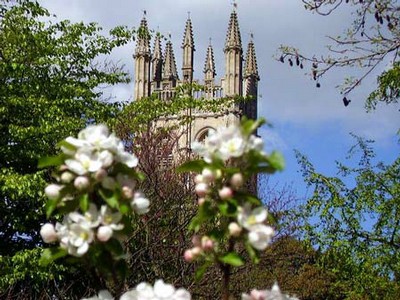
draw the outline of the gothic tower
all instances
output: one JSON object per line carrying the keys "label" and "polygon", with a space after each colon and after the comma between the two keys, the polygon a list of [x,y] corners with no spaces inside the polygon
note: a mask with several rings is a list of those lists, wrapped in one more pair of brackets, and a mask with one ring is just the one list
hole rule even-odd
{"label": "gothic tower", "polygon": [[190,17],[187,20],[184,35],[183,44],[182,42],[183,56],[183,61],[182,59],[183,67],[182,65],[183,81],[185,83],[192,83],[193,81],[193,75],[194,69],[193,71],[194,59],[194,52],[195,50],[193,36],[192,25]]}
{"label": "gothic tower", "polygon": [[225,69],[224,88],[224,92],[225,96],[229,96],[242,95],[242,59],[242,50],[241,39],[238,22],[237,15],[235,10],[233,10],[230,17],[229,25],[227,33],[224,51],[225,55]]}
{"label": "gothic tower", "polygon": [[156,92],[161,90],[162,72],[163,61],[161,43],[161,37],[160,33],[156,33],[155,39],[153,53],[151,61],[152,68],[151,77],[151,93]]}
{"label": "gothic tower", "polygon": [[252,119],[257,119],[257,104],[258,82],[260,79],[258,72],[257,62],[255,53],[255,49],[253,41],[253,36],[251,33],[251,38],[247,50],[245,63],[244,76],[244,95],[248,98],[240,107],[243,114]]}
{"label": "gothic tower", "polygon": [[147,22],[145,14],[138,30],[137,42],[135,52],[133,56],[135,61],[135,76],[134,80],[135,86],[134,95],[134,99],[139,99],[143,97],[148,97],[150,94],[150,61],[151,57],[150,46],[150,34],[148,29]]}
{"label": "gothic tower", "polygon": [[211,40],[210,39],[210,43],[207,49],[206,59],[205,62],[204,71],[203,71],[205,75],[204,80],[204,84],[206,93],[205,97],[209,99],[214,97],[215,75],[216,77],[215,66],[214,56],[213,49],[211,44]]}
{"label": "gothic tower", "polygon": [[164,55],[162,51],[162,37],[160,33],[155,34],[153,52],[150,51],[150,37],[146,17],[142,19],[138,32],[138,38],[134,56],[135,60],[135,91],[134,100],[154,94],[163,100],[172,100],[175,94],[176,87],[189,83],[199,83],[205,86],[203,91],[197,91],[192,96],[197,98],[214,99],[224,97],[244,96],[251,98],[238,105],[217,113],[213,112],[187,110],[185,113],[189,113],[194,120],[184,131],[180,148],[190,147],[191,141],[205,138],[210,129],[215,129],[220,126],[225,126],[237,122],[242,115],[253,119],[257,119],[257,98],[259,77],[254,44],[252,35],[248,45],[245,61],[243,61],[242,43],[237,13],[235,7],[231,13],[223,51],[225,59],[225,75],[218,81],[216,77],[216,67],[213,47],[210,42],[205,52],[204,77],[200,80],[194,78],[194,59],[195,47],[192,22],[190,15],[186,21],[181,49],[183,53],[182,66],[182,80],[179,79],[172,43],[170,37],[166,42]]}

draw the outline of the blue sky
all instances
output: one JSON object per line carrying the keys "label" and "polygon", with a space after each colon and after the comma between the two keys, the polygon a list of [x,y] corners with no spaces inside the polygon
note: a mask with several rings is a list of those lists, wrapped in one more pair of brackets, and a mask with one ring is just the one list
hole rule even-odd
{"label": "blue sky", "polygon": [[[343,161],[347,151],[355,142],[349,133],[376,140],[375,147],[378,159],[391,162],[399,153],[398,138],[395,134],[400,125],[398,106],[380,106],[377,111],[367,114],[363,106],[364,100],[375,85],[376,74],[372,74],[350,97],[352,101],[348,107],[343,107],[342,98],[337,87],[347,75],[357,74],[357,70],[340,70],[329,74],[321,80],[321,88],[316,88],[314,81],[304,74],[309,66],[305,65],[304,71],[279,62],[273,58],[281,44],[294,46],[307,55],[320,54],[327,55],[325,45],[329,43],[328,35],[336,36],[344,32],[351,18],[351,10],[342,9],[330,17],[323,17],[305,11],[301,0],[238,0],[238,15],[244,49],[253,32],[261,80],[259,84],[259,114],[273,124],[273,128],[261,131],[266,140],[267,149],[277,148],[283,152],[287,161],[287,170],[274,177],[273,181],[283,183],[292,182],[301,198],[306,192],[294,155],[293,149],[297,149],[308,156],[318,170],[330,175],[335,175],[335,160]],[[70,19],[74,21],[97,22],[106,30],[118,25],[138,26],[146,9],[149,28],[158,29],[165,34],[171,33],[178,69],[181,65],[181,44],[188,10],[191,16],[196,47],[195,60],[195,78],[204,78],[202,73],[207,46],[211,37],[217,66],[217,78],[223,77],[223,45],[232,6],[230,0],[137,0],[133,1],[119,0],[110,1],[104,0],[40,0],[42,4],[61,19]],[[133,78],[133,60],[134,42],[114,52],[112,59],[123,63]],[[132,99],[133,83],[114,87],[109,91],[117,100],[125,101]],[[377,72],[381,71],[386,67],[382,65]]]}

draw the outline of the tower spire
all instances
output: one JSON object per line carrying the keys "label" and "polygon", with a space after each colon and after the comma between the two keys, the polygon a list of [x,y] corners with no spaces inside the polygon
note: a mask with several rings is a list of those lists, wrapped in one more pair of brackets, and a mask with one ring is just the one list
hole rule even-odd
{"label": "tower spire", "polygon": [[162,77],[163,81],[168,81],[170,84],[169,88],[175,87],[176,86],[176,82],[179,78],[178,77],[175,58],[174,54],[171,39],[170,41],[170,37],[166,44],[163,67]]}
{"label": "tower spire", "polygon": [[226,51],[230,49],[231,48],[241,48],[242,46],[241,42],[241,38],[236,9],[233,9],[230,18],[227,34],[226,36],[225,47],[224,51]]}
{"label": "tower spire", "polygon": [[192,23],[190,17],[190,13],[188,13],[188,18],[186,22],[185,30],[184,35],[182,46],[183,52],[183,61],[182,69],[183,77],[183,81],[187,83],[191,83],[193,81],[193,77],[194,53],[195,49],[193,36]]}
{"label": "tower spire", "polygon": [[134,55],[135,65],[135,82],[134,99],[138,100],[143,97],[148,97],[150,94],[150,61],[151,57],[150,44],[150,35],[147,23],[146,16],[145,11],[139,27],[137,31],[137,41]]}
{"label": "tower spire", "polygon": [[242,49],[241,38],[238,21],[237,14],[234,8],[230,17],[228,29],[226,39],[224,51],[225,55],[225,69],[224,88],[224,92],[225,96],[233,96],[237,95],[242,96],[242,56],[243,51]]}
{"label": "tower spire", "polygon": [[250,98],[247,102],[241,103],[240,108],[243,114],[252,119],[257,119],[257,110],[258,82],[260,79],[258,72],[257,62],[256,57],[255,49],[253,41],[253,33],[251,36],[248,46],[246,56],[244,75],[244,95]]}
{"label": "tower spire", "polygon": [[253,39],[253,35],[251,32],[251,38],[248,44],[248,46],[246,56],[245,67],[244,74],[244,78],[247,78],[253,75],[258,82],[260,80],[258,72],[257,61],[256,57],[254,44]]}
{"label": "tower spire", "polygon": [[163,60],[161,44],[161,35],[158,31],[155,36],[153,53],[151,63],[152,61],[152,73],[151,77],[152,81],[152,92],[160,88],[162,77],[162,70]]}
{"label": "tower spire", "polygon": [[207,51],[204,69],[205,78],[204,78],[206,93],[207,98],[212,98],[213,94],[214,84],[216,72],[215,71],[215,63],[214,59],[213,48],[211,43],[211,39],[210,37],[210,42]]}

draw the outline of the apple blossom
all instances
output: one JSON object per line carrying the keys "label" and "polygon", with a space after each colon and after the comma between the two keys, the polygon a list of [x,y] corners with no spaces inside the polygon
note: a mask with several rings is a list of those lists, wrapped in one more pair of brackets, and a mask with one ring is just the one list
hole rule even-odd
{"label": "apple blossom", "polygon": [[231,185],[236,189],[240,188],[244,183],[244,179],[242,174],[240,173],[237,173],[233,174],[230,180]]}
{"label": "apple blossom", "polygon": [[50,223],[47,223],[43,225],[40,230],[40,234],[42,238],[45,243],[52,243],[58,240],[58,238],[54,225]]}
{"label": "apple blossom", "polygon": [[134,195],[134,197],[131,203],[132,209],[139,215],[147,213],[149,210],[150,201],[146,198],[142,192],[136,192]]}
{"label": "apple blossom", "polygon": [[232,198],[233,196],[233,192],[231,188],[226,186],[223,187],[223,188],[218,191],[219,196],[222,200],[226,200]]}
{"label": "apple blossom", "polygon": [[231,222],[228,226],[229,234],[232,236],[237,237],[241,234],[242,230],[242,228],[235,222]]}
{"label": "apple blossom", "polygon": [[60,192],[64,187],[63,185],[51,184],[45,188],[45,193],[48,198],[52,200],[55,200],[59,198],[60,196]]}
{"label": "apple blossom", "polygon": [[209,188],[208,184],[204,183],[198,183],[197,185],[196,183],[195,190],[196,194],[200,197],[205,197],[209,190]]}
{"label": "apple blossom", "polygon": [[108,290],[102,290],[97,294],[99,295],[88,298],[83,298],[80,300],[113,300],[114,298]]}
{"label": "apple blossom", "polygon": [[101,226],[97,229],[97,233],[96,235],[99,241],[104,242],[108,241],[111,237],[113,233],[113,231],[110,226]]}
{"label": "apple blossom", "polygon": [[79,176],[75,178],[74,182],[74,186],[78,191],[82,191],[86,190],[89,186],[90,184],[89,179],[85,176]]}
{"label": "apple blossom", "polygon": [[166,283],[162,280],[157,280],[154,285],[154,287],[147,283],[141,283],[133,290],[127,292],[123,294],[120,298],[120,300],[181,300],[190,300],[191,296],[189,292],[182,288],[177,290],[171,285]]}

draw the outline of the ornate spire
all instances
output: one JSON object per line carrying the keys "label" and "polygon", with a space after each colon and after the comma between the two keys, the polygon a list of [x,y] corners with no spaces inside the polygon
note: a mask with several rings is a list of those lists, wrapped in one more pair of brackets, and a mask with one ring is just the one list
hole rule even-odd
{"label": "ornate spire", "polygon": [[152,58],[152,80],[157,82],[161,81],[162,77],[162,65],[163,61],[161,43],[161,36],[159,32],[157,32],[155,36],[153,53]]}
{"label": "ornate spire", "polygon": [[154,45],[153,54],[152,56],[152,60],[157,60],[162,59],[162,55],[161,40],[161,35],[158,31],[155,36]]}
{"label": "ornate spire", "polygon": [[193,80],[193,76],[194,68],[193,70],[194,60],[194,51],[195,51],[193,35],[192,25],[190,17],[190,15],[188,15],[188,20],[187,18],[185,29],[183,41],[182,45],[183,53],[182,67],[183,81],[187,83],[191,83]]}
{"label": "ornate spire", "polygon": [[194,51],[195,50],[194,43],[192,25],[191,21],[190,16],[189,16],[186,22],[185,30],[184,35],[183,43],[182,44],[182,48],[184,48],[185,46],[192,47]]}
{"label": "ornate spire", "polygon": [[150,55],[150,34],[147,23],[146,17],[146,13],[144,13],[144,15],[141,21],[141,23],[137,31],[137,40],[135,52],[135,56],[142,55]]}
{"label": "ornate spire", "polygon": [[234,9],[231,14],[230,18],[229,25],[226,37],[225,47],[224,51],[228,51],[229,49],[236,48],[241,48],[241,37],[239,27],[236,10]]}
{"label": "ornate spire", "polygon": [[248,47],[246,55],[246,57],[244,75],[245,78],[252,76],[254,76],[256,80],[260,80],[258,72],[257,62],[256,58],[255,49],[253,41],[253,36],[251,33],[251,38]]}
{"label": "ornate spire", "polygon": [[177,71],[175,58],[173,50],[172,43],[169,39],[166,44],[166,46],[164,58],[163,73],[163,77],[162,75],[163,80],[178,80],[178,75]]}
{"label": "ornate spire", "polygon": [[215,68],[215,64],[213,50],[211,43],[210,41],[210,43],[207,50],[206,58],[205,62],[204,71],[205,74],[209,73],[213,75],[214,76],[216,75]]}

